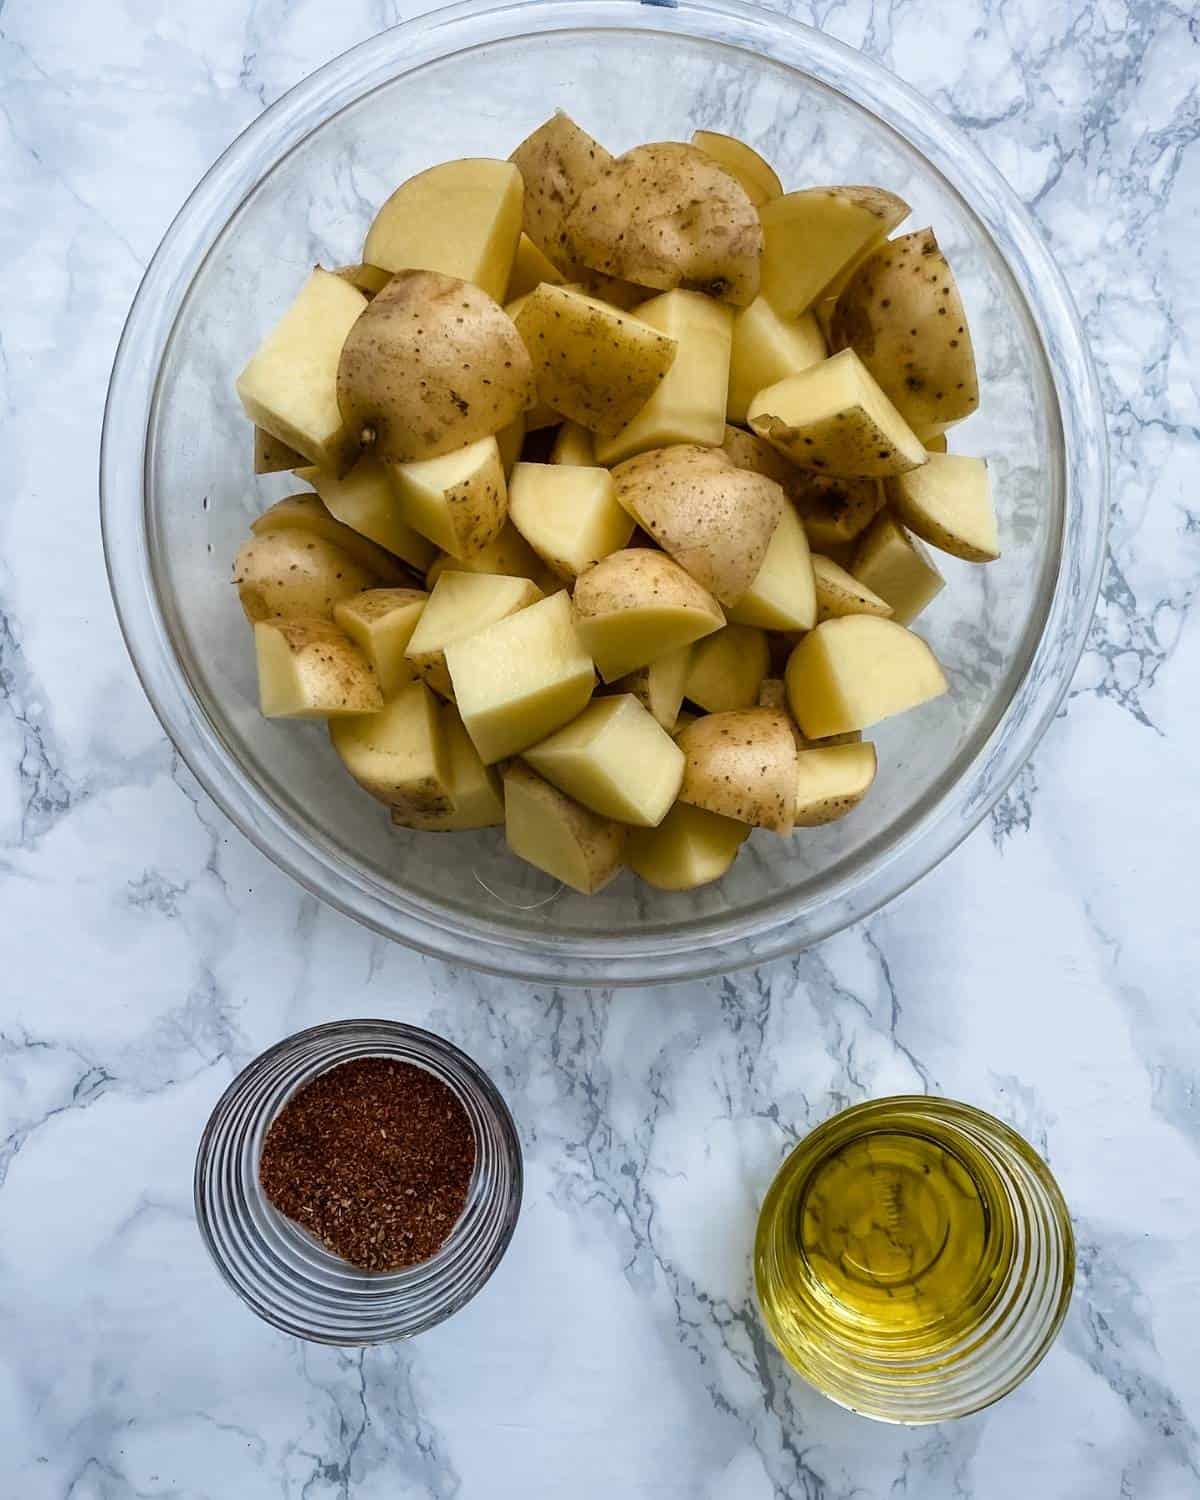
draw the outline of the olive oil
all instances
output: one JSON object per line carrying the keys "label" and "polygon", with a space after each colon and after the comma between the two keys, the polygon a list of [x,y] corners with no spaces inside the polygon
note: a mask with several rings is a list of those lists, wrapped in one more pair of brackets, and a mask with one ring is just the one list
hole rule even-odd
{"label": "olive oil", "polygon": [[948,1101],[916,1097],[878,1101],[843,1112],[814,1131],[785,1161],[762,1207],[756,1244],[756,1282],[764,1319],[785,1357],[822,1391],[856,1410],[896,1421],[927,1421],[977,1408],[1016,1383],[1041,1356],[1065,1314],[1073,1273],[1073,1247],[1065,1204],[1044,1165],[1021,1138],[988,1115]]}

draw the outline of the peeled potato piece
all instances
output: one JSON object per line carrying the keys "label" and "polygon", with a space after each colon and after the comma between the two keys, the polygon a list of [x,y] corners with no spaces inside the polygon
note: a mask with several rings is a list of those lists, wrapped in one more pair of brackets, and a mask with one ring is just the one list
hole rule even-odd
{"label": "peeled potato piece", "polygon": [[813,554],[811,560],[815,584],[818,618],[822,620],[854,614],[864,614],[888,617],[893,613],[891,606],[850,573],[828,558],[819,554]]}
{"label": "peeled potato piece", "polygon": [[761,294],[751,305],[736,314],[733,326],[728,388],[727,417],[730,422],[745,423],[753,397],[761,390],[822,361],[828,356],[825,339],[814,317],[809,312],[793,319],[782,318]]}
{"label": "peeled potato piece", "polygon": [[443,704],[439,716],[440,730],[444,744],[448,791],[452,807],[449,811],[431,812],[409,807],[393,807],[391,816],[394,825],[434,832],[462,831],[504,825],[504,809],[502,789],[498,772],[483,765],[453,704]]}
{"label": "peeled potato piece", "polygon": [[850,570],[855,578],[891,606],[893,619],[900,624],[910,624],[944,587],[945,580],[922,544],[907,533],[890,511],[883,511],[861,539],[854,555]]}
{"label": "peeled potato piece", "polygon": [[296,477],[313,486],[324,508],[339,522],[365,539],[422,571],[429,565],[436,553],[433,544],[406,524],[398,515],[386,469],[379,462],[363,458],[343,477],[316,467],[297,469]]}
{"label": "peeled potato piece", "polygon": [[795,770],[796,746],[786,715],[774,709],[755,708],[708,715],[691,724],[676,739],[687,759],[679,800],[719,814],[782,834],[791,833],[794,823],[796,776]]}
{"label": "peeled potato piece", "polygon": [[453,556],[466,558],[482,550],[500,534],[507,518],[507,488],[497,438],[489,436],[454,452],[420,462],[386,465],[397,508],[405,523]]}
{"label": "peeled potato piece", "polygon": [[559,429],[551,451],[550,462],[556,465],[590,467],[596,463],[593,434],[576,422],[566,421]]}
{"label": "peeled potato piece", "polygon": [[379,545],[356,529],[336,519],[318,495],[304,492],[279,500],[251,524],[252,533],[261,536],[278,530],[295,530],[313,533],[335,546],[372,574],[379,582],[391,585],[402,585],[409,582],[409,575],[395,554]]}
{"label": "peeled potato piece", "polygon": [[794,468],[785,490],[802,519],[810,545],[826,555],[845,543],[851,543],[866,529],[885,503],[883,486],[878,479],[828,475]]}
{"label": "peeled potato piece", "polygon": [[521,233],[508,283],[503,300],[507,303],[523,296],[543,282],[560,285],[565,279],[561,273],[526,233]]}
{"label": "peeled potato piece", "polygon": [[768,646],[763,630],[737,624],[730,624],[694,645],[685,686],[685,697],[707,712],[715,713],[755,706],[759,688],[768,670]]}
{"label": "peeled potato piece", "polygon": [[749,836],[750,828],[745,824],[682,802],[677,802],[657,829],[631,829],[626,846],[626,860],[632,870],[649,885],[668,892],[690,890],[721,878],[732,865],[742,845]]}
{"label": "peeled potato piece", "polygon": [[633,520],[616,501],[612,475],[604,468],[522,463],[515,468],[509,502],[512,522],[557,577],[572,584],[576,577],[604,557],[626,546],[634,530]]}
{"label": "peeled potato piece", "polygon": [[859,742],[830,747],[802,749],[797,756],[796,827],[814,827],[830,823],[846,815],[863,799],[875,779],[877,768],[877,758],[874,744]]}
{"label": "peeled potato piece", "polygon": [[616,687],[634,695],[664,729],[674,731],[684,695],[692,649],[691,645],[684,645],[661,656],[647,665],[618,680]]}
{"label": "peeled potato piece", "polygon": [[983,460],[964,456],[931,453],[927,464],[907,475],[899,476],[887,484],[888,500],[899,517],[915,534],[934,547],[970,562],[982,563],[994,560],[1000,556],[996,518],[987,466]]}
{"label": "peeled potato piece", "polygon": [[265,474],[285,471],[306,465],[307,461],[303,455],[261,428],[254,427],[254,457],[253,466],[255,474]]}
{"label": "peeled potato piece", "polygon": [[755,207],[759,207],[765,202],[782,194],[782,184],[773,169],[759,153],[742,141],[726,134],[696,129],[692,137],[692,144],[714,160],[738,180]]}
{"label": "peeled potato piece", "polygon": [[823,622],[799,642],[789,660],[785,677],[791,710],[806,738],[817,738],[864,729],[884,719],[942,695],[949,689],[937,659],[924,641],[894,621],[861,614]]}
{"label": "peeled potato piece", "polygon": [[807,311],[845,268],[882,235],[890,233],[909,213],[908,205],[895,195],[877,187],[847,186],[808,189],[790,193],[764,204],[760,210],[764,237],[761,292],[783,318],[793,318]]}
{"label": "peeled potato piece", "polygon": [[463,640],[537,602],[542,598],[541,590],[528,579],[466,572],[446,572],[438,579],[408,642],[406,656],[415,674],[445,698],[454,697],[446,665],[446,650],[454,642]]}
{"label": "peeled potato piece", "polygon": [[330,723],[330,739],[347,770],[359,785],[376,799],[407,814],[439,816],[452,812],[448,758],[441,728],[438,702],[422,682],[414,682],[405,687],[377,713],[336,719]]}
{"label": "peeled potato piece", "polygon": [[742,625],[751,625],[770,630],[808,630],[817,620],[817,600],[812,561],[804,527],[793,508],[785,504],[759,570],[750,586],[737,602],[726,611],[729,621]]}
{"label": "peeled potato piece", "polygon": [[368,589],[340,602],[334,608],[334,622],[359,648],[374,671],[384,698],[389,699],[415,678],[415,672],[405,653],[410,639],[429,597],[423,590],[404,588]]}
{"label": "peeled potato piece", "polygon": [[565,234],[566,217],[584,189],[612,162],[612,155],[563,112],[559,110],[513,150],[510,159],[520,171],[525,187],[523,215],[524,229],[531,241],[560,269],[573,275],[576,269]]}
{"label": "peeled potato piece", "polygon": [[245,615],[252,623],[269,618],[306,617],[332,619],[335,604],[378,583],[376,576],[312,530],[274,530],[248,539],[239,550],[234,566],[234,579]]}
{"label": "peeled potato piece", "polygon": [[753,433],[727,423],[725,427],[721,446],[722,450],[736,467],[765,476],[784,486],[786,490],[791,480],[801,472],[787,459],[762,438]]}
{"label": "peeled potato piece", "polygon": [[584,895],[596,894],[620,872],[626,835],[623,825],[590,812],[519,761],[508,764],[503,770],[506,839],[513,854]]}
{"label": "peeled potato piece", "polygon": [[649,549],[628,548],[609,556],[579,577],[572,603],[579,635],[605,682],[612,682],[723,627],[725,618],[714,597],[666,555]]}
{"label": "peeled potato piece", "polygon": [[261,713],[266,717],[320,718],[376,712],[384,705],[373,670],[357,647],[329,620],[318,618],[260,620],[255,626],[256,661]]}

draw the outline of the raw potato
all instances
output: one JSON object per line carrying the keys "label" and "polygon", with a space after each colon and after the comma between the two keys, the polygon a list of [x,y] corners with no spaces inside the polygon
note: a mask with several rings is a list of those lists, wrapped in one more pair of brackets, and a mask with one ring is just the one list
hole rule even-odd
{"label": "raw potato", "polygon": [[386,201],[373,222],[364,247],[364,261],[387,272],[428,271],[474,284],[497,302],[504,297],[516,255],[522,224],[523,186],[520,172],[511,163],[481,157],[443,162],[407,180]]}
{"label": "raw potato", "polygon": [[520,456],[526,432],[525,417],[520,415],[494,435],[499,452],[502,469],[506,482]]}
{"label": "raw potato", "polygon": [[945,433],[928,433],[921,436],[928,453],[946,453],[948,449],[948,441]]}
{"label": "raw potato", "polygon": [[763,205],[761,214],[764,236],[761,291],[782,318],[794,318],[809,310],[839,274],[883,235],[889,234],[909,213],[909,206],[895,195],[877,187],[847,186],[808,189],[784,195]]}
{"label": "raw potato", "polygon": [[532,366],[520,337],[504,311],[479,287],[436,272],[413,270],[396,273],[385,288],[370,302],[346,338],[337,369],[337,395],[347,428],[361,446],[379,459],[409,463],[436,457],[498,432],[533,405]]}
{"label": "raw potato", "polygon": [[348,336],[368,304],[366,297],[343,279],[318,267],[312,272],[303,289],[239,375],[237,393],[251,421],[312,463],[339,470],[349,464],[356,447],[356,434],[348,430],[339,405],[338,386],[339,359]]}
{"label": "raw potato", "polygon": [[489,436],[454,452],[420,462],[386,465],[396,504],[403,521],[454,557],[463,558],[477,554],[500,534],[507,518],[507,493],[502,460],[496,438]]}
{"label": "raw potato", "polygon": [[757,577],[786,502],[780,486],[759,474],[737,468],[721,449],[678,445],[641,454],[621,464],[614,472],[618,501],[656,542],[722,603],[737,603]]}
{"label": "raw potato", "polygon": [[524,178],[524,231],[536,246],[562,271],[573,276],[578,271],[567,243],[565,228],[568,213],[583,192],[612,161],[612,155],[560,110],[523,141],[509,157]]}
{"label": "raw potato", "polygon": [[851,349],[761,391],[753,400],[749,414],[749,426],[798,465],[834,474],[882,477],[921,466],[928,458],[924,447]]}
{"label": "raw potato", "polygon": [[390,279],[391,273],[363,262],[337,268],[334,274],[347,281],[370,298],[382,290]]}
{"label": "raw potato", "polygon": [[356,646],[327,618],[270,619],[256,623],[254,632],[260,709],[264,717],[319,718],[378,711],[384,703],[372,669]]}
{"label": "raw potato", "polygon": [[734,320],[728,390],[727,417],[731,423],[745,423],[751,402],[759,391],[824,360],[828,354],[825,339],[812,314],[806,313],[795,319],[783,319],[764,296],[760,295],[750,306],[738,312]]}
{"label": "raw potato", "polygon": [[863,799],[873,783],[877,772],[877,758],[874,745],[868,742],[845,744],[834,747],[802,749],[797,756],[797,780],[796,827],[812,827],[825,825],[843,817]]}
{"label": "raw potato", "polygon": [[443,573],[452,571],[496,574],[538,580],[543,567],[536,555],[510,522],[506,525],[493,542],[470,558],[456,559],[447,554],[439,554],[428,569],[426,575],[427,587],[432,588]]}
{"label": "raw potato", "polygon": [[596,463],[593,434],[575,422],[567,421],[559,428],[551,453],[550,462],[557,465],[591,467]]}
{"label": "raw potato", "polygon": [[393,554],[353,528],[335,518],[318,495],[310,493],[299,493],[277,502],[252,523],[250,530],[259,537],[278,530],[294,530],[311,532],[338,548],[371,573],[379,582],[390,585],[404,585],[411,581],[407,571]]}
{"label": "raw potato", "polygon": [[647,665],[620,679],[616,685],[619,689],[633,694],[662,727],[670,732],[675,728],[684,696],[686,680],[691,658],[692,646],[688,644],[668,652]]}
{"label": "raw potato", "polygon": [[304,456],[261,428],[254,427],[254,474],[265,474],[279,472],[304,466],[307,462]]}
{"label": "raw potato", "polygon": [[750,587],[727,613],[731,622],[778,631],[803,631],[811,628],[817,620],[817,595],[808,541],[804,527],[791,505],[785,504],[758,573]]}
{"label": "raw potato", "polygon": [[946,693],[947,683],[939,663],[925,641],[894,621],[861,614],[823,622],[798,643],[789,661],[785,678],[791,710],[806,738],[820,738],[862,729]]}
{"label": "raw potato", "polygon": [[359,648],[375,673],[384,699],[389,700],[416,677],[405,655],[409,641],[429,597],[423,590],[401,588],[369,589],[334,606],[334,622]]}
{"label": "raw potato", "polygon": [[591,812],[554,787],[518,760],[503,768],[506,840],[513,854],[584,895],[596,894],[620,872],[626,836],[625,826]]}
{"label": "raw potato", "polygon": [[444,704],[440,712],[440,730],[444,742],[449,795],[453,806],[451,811],[432,813],[399,807],[392,807],[392,822],[397,826],[434,832],[462,831],[504,825],[503,793],[498,772],[482,764],[453,704]]}
{"label": "raw potato", "polygon": [[783,679],[774,677],[768,677],[763,680],[759,688],[756,706],[790,712],[787,705],[786,688]]}
{"label": "raw potato", "polygon": [[693,133],[692,144],[715,161],[737,179],[756,208],[765,202],[782,194],[782,184],[773,169],[757,151],[737,138],[721,133],[698,130]]}
{"label": "raw potato", "polygon": [[979,404],[978,380],[971,338],[958,286],[932,231],[927,229],[886,242],[862,264],[841,294],[831,326],[833,348],[853,348],[905,419],[924,434],[933,435],[971,414]]}
{"label": "raw potato", "polygon": [[249,538],[240,549],[234,564],[234,579],[246,617],[251,623],[270,618],[322,618],[331,621],[336,603],[375,585],[379,579],[340,549],[310,530],[275,530]]}
{"label": "raw potato", "polygon": [[631,315],[573,289],[542,284],[515,309],[515,324],[532,360],[539,399],[556,412],[605,437],[619,432],[655,392],[676,356],[676,341]]}
{"label": "raw potato", "polygon": [[755,706],[760,686],[768,671],[768,648],[765,634],[762,630],[738,624],[731,624],[694,645],[685,688],[685,697],[710,714]]}
{"label": "raw potato", "polygon": [[562,591],[447,647],[446,663],[463,723],[484,763],[492,764],[541,740],[582,711],[591,697],[595,680],[593,664],[575,628],[568,594]]}
{"label": "raw potato", "polygon": [[908,535],[890,511],[883,511],[859,542],[850,570],[855,578],[891,606],[893,620],[904,625],[910,624],[944,587],[945,580],[921,543]]}
{"label": "raw potato", "polygon": [[674,143],[641,145],[614,160],[583,192],[566,219],[568,245],[575,259],[597,271],[663,291],[682,286],[745,307],[757,296],[764,235],[757,210],[738,180],[697,147]]}
{"label": "raw potato", "polygon": [[[387,472],[383,465],[371,459],[362,459],[341,479],[333,471],[310,467],[296,469],[296,477],[314,488],[324,509],[338,522],[364,539],[363,546],[375,545],[422,571],[431,563],[436,551],[432,543],[403,522],[397,513]],[[381,572],[384,581],[394,581]],[[338,542],[349,551],[347,543]]]}
{"label": "raw potato", "polygon": [[604,557],[625,547],[633,534],[634,522],[616,501],[613,478],[605,468],[522,463],[515,468],[509,500],[511,520],[538,555],[561,580],[570,583]]}
{"label": "raw potato", "polygon": [[573,601],[577,630],[605,682],[612,682],[723,627],[726,620],[716,600],[680,566],[658,551],[631,547],[610,555],[578,578]]}
{"label": "raw potato", "polygon": [[902,522],[927,543],[968,562],[985,563],[1000,557],[997,524],[987,466],[981,459],[957,455],[931,454],[925,467],[887,483],[888,500]]}
{"label": "raw potato", "polygon": [[613,436],[596,441],[597,462],[610,466],[643,451],[681,442],[717,446],[723,439],[734,309],[694,292],[675,290],[644,303],[635,310],[639,320],[675,340],[677,351],[668,373],[630,422]]}
{"label": "raw potato", "polygon": [[330,723],[330,736],[335,749],[352,778],[371,796],[407,814],[438,816],[452,812],[448,758],[441,729],[438,702],[424,684],[415,681],[407,686],[378,713],[336,719]]}
{"label": "raw potato", "polygon": [[679,800],[728,817],[782,834],[793,831],[796,790],[796,746],[786,715],[778,710],[755,708],[708,715],[689,725],[677,739],[687,759]]}
{"label": "raw potato", "polygon": [[893,613],[891,606],[850,573],[824,555],[814,554],[811,559],[815,585],[819,621],[854,614],[866,614],[889,618]]}
{"label": "raw potato", "polygon": [[564,277],[527,234],[522,232],[503,301],[509,303],[532,291],[541,283],[562,284]]}
{"label": "raw potato", "polygon": [[752,433],[726,423],[721,447],[736,467],[763,475],[784,486],[786,492],[792,482],[801,471],[763,439]]}
{"label": "raw potato", "polygon": [[683,778],[684,756],[672,738],[631,694],[594,699],[577,719],[524,752],[523,758],[540,776],[595,813],[633,826],[655,827],[663,820],[676,798]]}
{"label": "raw potato", "polygon": [[845,543],[852,542],[866,529],[885,504],[884,491],[880,480],[821,474],[810,470],[793,469],[793,477],[785,489],[803,521],[810,545],[827,554]]}
{"label": "raw potato", "polygon": [[433,689],[447,699],[454,696],[446,664],[446,650],[454,642],[463,640],[537,602],[543,597],[540,589],[528,579],[464,572],[447,572],[438,579],[407,646],[406,656],[414,672]]}
{"label": "raw potato", "polygon": [[732,865],[742,845],[749,836],[750,829],[746,824],[678,801],[657,829],[631,831],[626,845],[626,860],[632,870],[649,885],[665,891],[685,891],[719,880]]}

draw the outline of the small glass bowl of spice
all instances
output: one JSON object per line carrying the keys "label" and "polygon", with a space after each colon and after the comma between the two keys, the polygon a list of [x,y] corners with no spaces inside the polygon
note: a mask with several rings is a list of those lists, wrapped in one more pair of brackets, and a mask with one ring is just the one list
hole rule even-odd
{"label": "small glass bowl of spice", "polygon": [[262,1054],[236,1077],[216,1106],[201,1139],[195,1169],[195,1206],[202,1235],[222,1275],[255,1312],[280,1329],[305,1339],[337,1345],[362,1345],[409,1337],[435,1325],[469,1301],[488,1280],[511,1240],[522,1198],[522,1162],[515,1126],[503,1099],[477,1064],[449,1042],[419,1028],[382,1019],[328,1023],[294,1035]]}

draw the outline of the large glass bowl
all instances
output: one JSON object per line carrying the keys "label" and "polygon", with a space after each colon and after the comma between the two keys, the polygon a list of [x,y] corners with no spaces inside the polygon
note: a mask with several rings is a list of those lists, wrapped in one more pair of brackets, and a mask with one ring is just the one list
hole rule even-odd
{"label": "large glass bowl", "polygon": [[[123,336],[110,388],[102,461],[102,515],[111,586],[131,654],[151,702],[189,767],[239,828],[306,888],[381,932],[433,954],[512,976],[563,982],[631,983],[716,973],[804,947],[874,910],[932,867],[988,812],[1030,753],[1061,701],[1081,650],[1098,586],[1106,510],[1103,419],[1093,370],[1065,284],[1020,203],[982,156],[928,104],[867,58],[781,16],[727,0],[654,7],[631,0],[538,0],[455,6],[381,34],[324,67],[265,112],[216,163],[177,216],[147,272]],[[951,445],[990,459],[1000,511],[1003,559],[986,569],[945,560],[950,584],[919,623],[949,670],[952,695],[874,731],[882,768],[870,798],[845,822],[785,839],[757,832],[725,880],[691,894],[659,894],[626,874],[597,898],[575,896],[507,855],[501,830],[442,837],[401,831],[340,770],[322,727],[265,721],[257,713],[252,644],[230,582],[230,564],[254,514],[297,486],[290,476],[250,477],[250,431],[233,392],[234,375],[314,264],[356,261],[373,210],[399,180],[439,160],[462,155],[502,155],[559,106],[617,151],[646,140],[687,139],[696,126],[739,134],[761,148],[789,186],[845,181],[886,184],[912,203],[911,229],[933,223],[960,280],[978,349],[983,403]]]}

